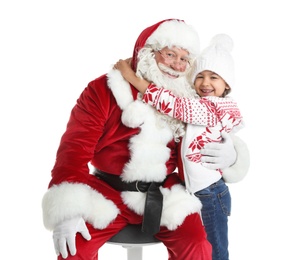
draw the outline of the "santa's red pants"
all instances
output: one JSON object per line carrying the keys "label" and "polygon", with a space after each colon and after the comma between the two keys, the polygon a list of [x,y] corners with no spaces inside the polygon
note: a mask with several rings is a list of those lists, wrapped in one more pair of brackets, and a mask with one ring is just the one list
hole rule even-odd
{"label": "santa's red pants", "polygon": [[[200,218],[199,214],[190,214],[185,220],[182,225],[175,230],[171,231],[164,227],[161,227],[161,231],[155,236],[164,243],[168,250],[169,260],[212,260],[212,247],[206,238],[206,234]],[[118,215],[117,219],[105,229],[101,230],[93,228],[90,224],[86,223],[92,238],[90,241],[86,241],[80,234],[77,234],[76,241],[77,252],[75,256],[68,255],[67,260],[98,260],[98,250],[110,237],[119,232],[120,229],[129,223],[136,224],[140,224],[142,220],[142,217],[130,211],[129,214],[124,214]],[[57,260],[63,260],[60,254]]]}

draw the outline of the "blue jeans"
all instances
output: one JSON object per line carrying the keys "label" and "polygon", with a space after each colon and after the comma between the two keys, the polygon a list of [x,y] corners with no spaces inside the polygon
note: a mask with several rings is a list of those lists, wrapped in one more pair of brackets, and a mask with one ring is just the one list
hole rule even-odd
{"label": "blue jeans", "polygon": [[204,189],[199,191],[195,193],[195,196],[199,198],[203,206],[202,209],[202,217],[205,228],[209,242],[212,244],[212,260],[229,260],[228,243],[228,216],[230,216],[231,210],[231,198],[228,186],[225,183],[222,179],[217,182]]}

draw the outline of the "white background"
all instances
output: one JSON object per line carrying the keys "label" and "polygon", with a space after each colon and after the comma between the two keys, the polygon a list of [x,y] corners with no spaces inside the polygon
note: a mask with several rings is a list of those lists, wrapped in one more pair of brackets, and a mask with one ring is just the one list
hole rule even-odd
{"label": "white background", "polygon": [[[0,218],[1,222],[1,244],[0,259],[56,259],[50,232],[45,229],[42,222],[41,199],[46,191],[60,138],[65,128],[70,111],[79,95],[91,80],[107,72],[118,59],[131,57],[135,41],[142,30],[159,21],[169,18],[183,19],[197,29],[201,38],[201,47],[205,47],[215,33],[227,33],[234,39],[235,47],[233,53],[236,64],[236,86],[231,95],[237,99],[246,122],[246,128],[239,133],[249,146],[251,154],[251,167],[248,175],[241,183],[230,185],[233,203],[232,215],[230,219],[230,250],[231,260],[295,259],[297,250],[297,190],[297,146],[296,115],[298,41],[297,32],[298,21],[296,3],[290,0],[276,1],[239,1],[235,0],[173,1],[90,1],[64,0],[46,1],[0,1],[0,78],[1,94],[0,98],[1,130],[0,140],[1,158]],[[125,258],[125,249],[115,245],[104,245],[99,251],[99,259],[106,260]],[[161,244],[144,248],[144,259],[168,259],[165,247]]]}

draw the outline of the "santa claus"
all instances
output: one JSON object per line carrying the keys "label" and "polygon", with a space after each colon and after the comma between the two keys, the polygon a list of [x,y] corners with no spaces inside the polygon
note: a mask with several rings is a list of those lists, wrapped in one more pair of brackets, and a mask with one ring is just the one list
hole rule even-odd
{"label": "santa claus", "polygon": [[[52,230],[55,248],[58,258],[96,260],[99,247],[128,224],[143,224],[143,231],[152,233],[167,246],[170,260],[188,260],[192,259],[211,260],[211,247],[206,238],[206,234],[200,218],[201,202],[186,191],[175,171],[177,164],[176,149],[178,138],[184,134],[184,126],[181,122],[160,114],[153,108],[139,100],[137,91],[125,81],[118,70],[111,70],[110,72],[90,82],[80,96],[71,112],[67,128],[61,139],[49,187],[42,200],[44,226],[48,229]],[[183,21],[175,19],[167,19],[147,28],[140,34],[134,46],[132,68],[141,76],[182,96],[191,96],[195,94],[188,81],[193,62],[199,54],[199,38],[197,32]],[[163,56],[164,47],[172,50],[176,55],[175,59]],[[242,163],[237,160],[233,167],[238,167]],[[95,171],[90,171],[89,164],[91,164]]]}

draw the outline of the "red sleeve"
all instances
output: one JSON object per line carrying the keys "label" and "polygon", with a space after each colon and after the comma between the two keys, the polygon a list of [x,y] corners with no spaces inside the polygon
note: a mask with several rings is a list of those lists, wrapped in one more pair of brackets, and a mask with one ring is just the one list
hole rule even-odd
{"label": "red sleeve", "polygon": [[[108,104],[101,102],[105,99],[99,97],[100,93],[104,95],[103,91],[106,91],[104,86],[96,89],[93,82],[90,82],[78,99],[76,104],[72,110],[67,126],[66,130],[61,139],[57,153],[54,167],[52,171],[52,179],[50,186],[53,184],[57,184],[63,181],[78,182],[85,182],[88,176],[89,172],[88,164],[94,155],[95,146],[97,145],[97,141],[101,136],[103,132],[104,126],[107,116],[107,112]],[[100,80],[104,83],[105,76]]]}

